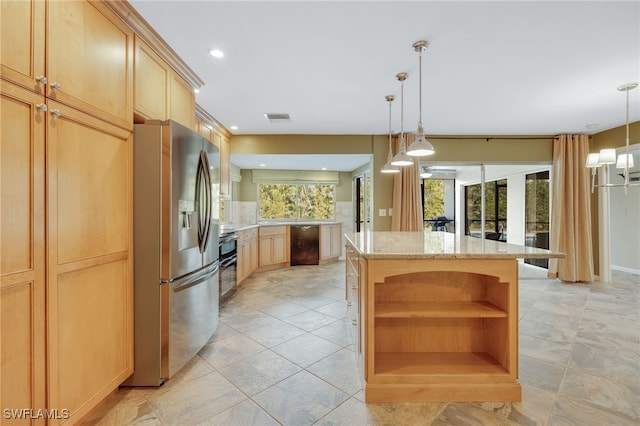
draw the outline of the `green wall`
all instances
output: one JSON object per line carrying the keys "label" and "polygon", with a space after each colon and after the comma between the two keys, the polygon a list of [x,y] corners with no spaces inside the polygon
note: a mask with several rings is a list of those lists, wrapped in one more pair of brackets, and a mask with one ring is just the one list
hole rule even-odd
{"label": "green wall", "polygon": [[[257,201],[257,185],[252,182],[252,170],[241,170],[241,174],[242,178],[241,182],[234,183],[234,201]],[[351,174],[348,172],[339,172],[339,183],[336,187],[336,201],[352,201],[352,191]]]}
{"label": "green wall", "polygon": [[[237,135],[231,139],[231,154],[373,154],[373,199],[374,231],[391,230],[391,220],[389,216],[379,217],[378,213],[380,209],[388,209],[392,207],[393,176],[379,173],[387,158],[388,148],[388,135]],[[552,158],[552,136],[432,136],[428,138],[437,150],[435,155],[428,157],[428,161],[485,163],[550,162]],[[256,201],[257,187],[251,183],[251,170],[242,170],[242,183],[238,186],[238,201]],[[337,199],[342,201],[351,200],[351,180],[341,173]]]}

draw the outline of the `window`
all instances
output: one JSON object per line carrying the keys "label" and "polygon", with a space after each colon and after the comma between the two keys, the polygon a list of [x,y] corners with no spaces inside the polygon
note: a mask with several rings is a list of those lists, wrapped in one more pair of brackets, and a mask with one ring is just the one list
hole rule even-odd
{"label": "window", "polygon": [[455,202],[455,179],[422,179],[422,194],[423,214],[425,229],[431,228],[433,230],[454,232]]}
{"label": "window", "polygon": [[[506,240],[507,225],[507,179],[498,180],[485,183],[485,225],[484,234],[486,238],[493,239]],[[466,227],[465,234],[479,237],[483,235],[481,228],[481,184],[470,185],[465,187],[465,199]]]}
{"label": "window", "polygon": [[[549,171],[545,171],[526,175],[525,184],[525,245],[545,249],[549,249]],[[527,263],[546,268],[548,268],[548,259],[525,259],[525,263]]]}
{"label": "window", "polygon": [[325,184],[258,184],[258,196],[259,218],[269,220],[277,219],[302,220],[310,220],[331,219],[335,218],[335,185]]}

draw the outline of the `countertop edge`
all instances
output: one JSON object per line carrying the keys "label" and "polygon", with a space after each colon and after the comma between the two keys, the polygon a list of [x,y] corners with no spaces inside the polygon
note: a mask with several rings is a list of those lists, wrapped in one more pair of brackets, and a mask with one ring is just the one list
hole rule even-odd
{"label": "countertop edge", "polygon": [[538,253],[518,252],[508,252],[502,253],[498,252],[482,253],[382,253],[372,253],[363,251],[359,246],[350,236],[351,234],[344,233],[344,236],[348,244],[352,246],[358,253],[366,259],[526,259],[539,259],[562,258],[566,257],[565,253],[559,252]]}

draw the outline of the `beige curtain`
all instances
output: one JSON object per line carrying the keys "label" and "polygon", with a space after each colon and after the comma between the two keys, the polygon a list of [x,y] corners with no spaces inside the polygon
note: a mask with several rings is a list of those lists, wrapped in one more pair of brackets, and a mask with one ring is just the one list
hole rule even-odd
{"label": "beige curtain", "polygon": [[566,257],[562,259],[550,259],[548,276],[570,282],[587,281],[593,281],[593,269],[592,240],[590,220],[590,170],[584,167],[589,150],[588,135],[560,135],[553,139],[553,192],[551,218],[550,243],[550,250],[566,253]]}
{"label": "beige curtain", "polygon": [[[414,157],[414,164],[410,166],[401,167],[401,172],[394,174],[393,201],[393,210],[391,228],[392,231],[420,231],[424,230],[419,171],[419,160]],[[405,135],[407,147],[415,140],[415,135]],[[395,142],[395,148],[394,152],[398,152],[400,142],[398,137]]]}

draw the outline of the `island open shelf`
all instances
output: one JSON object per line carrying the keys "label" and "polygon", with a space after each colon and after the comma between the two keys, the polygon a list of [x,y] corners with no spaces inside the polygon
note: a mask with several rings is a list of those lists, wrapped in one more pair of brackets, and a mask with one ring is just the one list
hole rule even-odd
{"label": "island open shelf", "polygon": [[518,380],[518,257],[561,257],[545,250],[527,248],[508,244],[437,232],[427,233],[378,232],[363,234],[347,234],[347,297],[354,339],[361,359],[366,402],[521,401],[521,387]]}

